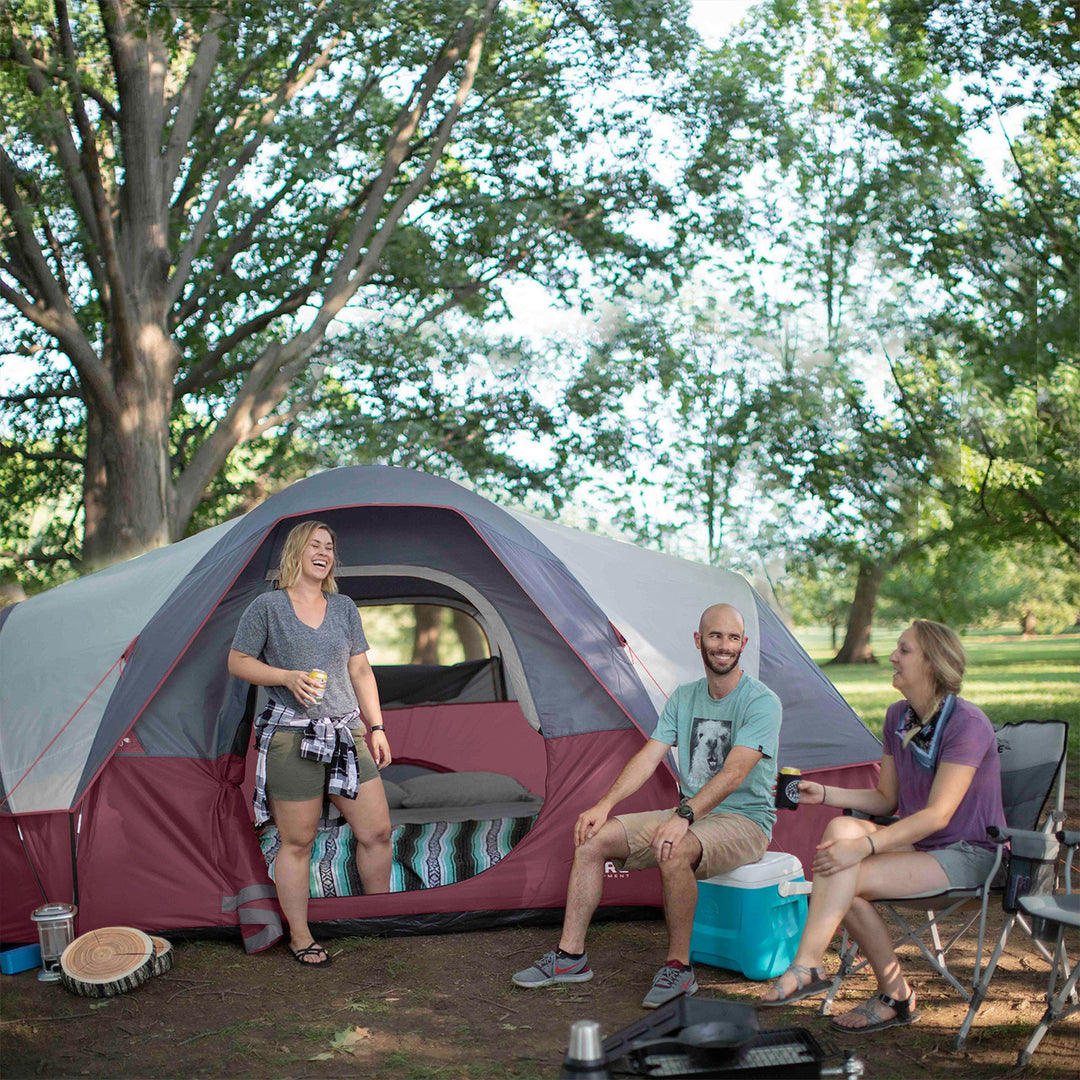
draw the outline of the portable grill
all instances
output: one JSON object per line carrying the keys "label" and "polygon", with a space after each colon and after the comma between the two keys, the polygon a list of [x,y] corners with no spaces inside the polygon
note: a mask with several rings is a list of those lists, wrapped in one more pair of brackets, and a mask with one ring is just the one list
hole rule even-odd
{"label": "portable grill", "polygon": [[741,1003],[681,997],[598,1044],[598,1038],[582,1038],[583,1029],[596,1027],[589,1021],[575,1023],[561,1076],[578,1080],[613,1080],[620,1077],[683,1077],[787,1080],[791,1078],[861,1077],[863,1063],[849,1051],[843,1058],[824,1051],[810,1032],[799,1027],[760,1032],[755,1008]]}

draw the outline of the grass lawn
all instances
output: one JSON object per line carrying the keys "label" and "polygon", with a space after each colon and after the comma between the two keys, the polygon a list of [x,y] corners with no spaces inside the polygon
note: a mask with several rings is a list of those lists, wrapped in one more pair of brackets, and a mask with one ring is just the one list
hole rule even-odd
{"label": "grass lawn", "polygon": [[[1080,634],[1025,638],[1003,634],[971,635],[963,638],[969,661],[962,694],[983,709],[995,725],[1026,720],[1060,719],[1069,722],[1068,776],[1073,789],[1080,770]],[[826,662],[833,656],[827,630],[796,630],[796,636],[868,727],[880,737],[886,708],[900,696],[891,684],[892,670],[888,660],[902,627],[873,634],[872,645],[881,662],[875,665],[831,665]]]}

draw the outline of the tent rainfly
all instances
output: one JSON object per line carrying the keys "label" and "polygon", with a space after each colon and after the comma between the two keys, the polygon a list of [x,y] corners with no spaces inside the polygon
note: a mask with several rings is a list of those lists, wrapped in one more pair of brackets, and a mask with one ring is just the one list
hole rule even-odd
{"label": "tent rainfly", "polygon": [[[736,574],[594,536],[498,506],[450,481],[395,467],[349,467],[323,472],[292,485],[242,517],[0,611],[0,863],[5,881],[0,909],[0,941],[34,941],[30,913],[46,900],[76,900],[80,932],[107,925],[132,925],[151,933],[240,930],[249,952],[265,948],[282,936],[281,916],[250,808],[250,730],[259,695],[226,673],[226,655],[239,615],[255,595],[271,587],[286,533],[299,520],[318,517],[338,532],[338,587],[362,606],[396,603],[445,605],[473,617],[487,638],[491,659],[481,663],[407,669],[376,666],[395,762],[416,773],[487,772],[512,777],[536,796],[535,813],[498,833],[514,842],[492,849],[497,824],[488,811],[478,846],[489,849],[488,864],[461,872],[462,851],[453,851],[433,882],[405,875],[397,892],[367,896],[331,892],[312,901],[310,917],[326,929],[366,933],[433,931],[559,919],[564,901],[575,817],[600,796],[653,728],[667,692],[703,674],[691,634],[704,607],[730,601],[744,614],[749,640],[742,666],[777,692],[784,707],[780,760],[832,785],[872,784],[881,747],[761,598]],[[609,910],[660,906],[657,872],[618,874],[611,868],[602,901]],[[780,814],[772,846],[797,853],[807,867],[825,815],[818,807]],[[620,809],[662,808],[678,802],[674,772],[664,767]],[[439,838],[465,828],[461,811],[401,825]]]}

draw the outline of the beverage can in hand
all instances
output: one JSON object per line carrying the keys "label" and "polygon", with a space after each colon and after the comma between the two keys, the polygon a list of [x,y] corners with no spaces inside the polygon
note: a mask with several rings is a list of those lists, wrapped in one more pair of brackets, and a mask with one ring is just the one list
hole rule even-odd
{"label": "beverage can in hand", "polygon": [[794,810],[799,802],[799,784],[801,780],[801,769],[792,767],[785,767],[780,770],[777,781],[775,804],[778,809],[785,809]]}
{"label": "beverage can in hand", "polygon": [[325,671],[318,669],[314,669],[309,672],[309,678],[318,685],[317,695],[311,704],[320,704],[323,699],[328,677]]}

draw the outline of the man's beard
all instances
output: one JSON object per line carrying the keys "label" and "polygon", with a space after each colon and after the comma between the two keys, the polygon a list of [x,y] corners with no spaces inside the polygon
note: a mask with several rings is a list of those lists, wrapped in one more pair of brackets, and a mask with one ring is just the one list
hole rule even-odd
{"label": "man's beard", "polygon": [[703,661],[707,669],[714,674],[721,676],[728,674],[737,667],[741,656],[741,650],[737,651],[732,659],[724,665],[719,664],[711,658],[704,645],[700,649]]}

